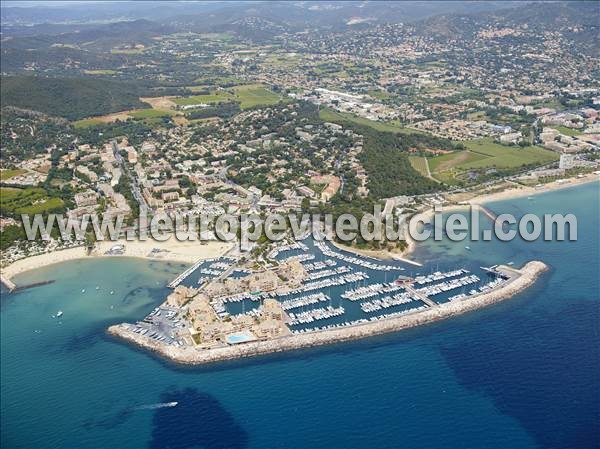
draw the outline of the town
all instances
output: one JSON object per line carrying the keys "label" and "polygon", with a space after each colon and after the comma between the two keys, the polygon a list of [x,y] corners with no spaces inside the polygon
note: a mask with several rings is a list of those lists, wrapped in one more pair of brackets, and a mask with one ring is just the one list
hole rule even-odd
{"label": "town", "polygon": [[[55,234],[26,240],[20,216],[59,213],[74,221],[92,213],[110,220],[125,219],[125,231],[138,232],[140,212],[186,217],[275,212],[350,213],[359,218],[379,205],[387,214],[408,217],[437,205],[462,204],[479,194],[511,188],[536,189],[573,179],[597,176],[600,141],[598,62],[597,49],[585,39],[590,27],[579,24],[581,4],[564,9],[565,23],[557,29],[542,20],[534,27],[513,17],[499,20],[492,14],[473,15],[463,31],[471,38],[451,40],[436,16],[418,24],[394,23],[353,26],[310,33],[282,27],[271,30],[264,22],[247,19],[237,31],[197,32],[137,25],[136,32],[85,45],[86,33],[51,35],[53,59],[38,58],[46,43],[22,56],[17,28],[8,27],[3,57],[1,209],[0,222],[3,265],[34,255],[78,246],[94,252],[94,239],[59,239]],[[374,255],[401,256],[408,246],[403,241],[368,242],[359,237],[345,246]],[[79,94],[68,111],[52,96],[64,92],[90,92],[90,88],[101,95],[93,100]],[[251,249],[254,256],[266,253],[268,242],[260,241]],[[154,247],[147,255],[160,257],[166,253]],[[44,88],[49,96],[24,95]],[[117,98],[119,104],[106,104],[106,97]],[[78,80],[65,91],[63,82]],[[214,238],[207,233],[198,237],[207,241]],[[74,54],[63,60],[65,50]],[[271,32],[258,33],[265,25]]]}

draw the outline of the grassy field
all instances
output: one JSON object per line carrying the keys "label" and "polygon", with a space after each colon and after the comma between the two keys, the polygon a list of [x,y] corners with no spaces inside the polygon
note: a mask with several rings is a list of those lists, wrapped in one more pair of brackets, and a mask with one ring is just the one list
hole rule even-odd
{"label": "grassy field", "polygon": [[87,119],[83,119],[72,122],[72,125],[76,128],[85,128],[93,126],[101,125],[103,122],[102,120],[95,118],[89,118]]}
{"label": "grassy field", "polygon": [[577,129],[574,129],[563,126],[558,126],[554,128],[562,134],[568,136],[576,137],[582,134],[582,132]]}
{"label": "grassy field", "polygon": [[284,54],[276,54],[270,55],[265,58],[265,63],[273,67],[285,68],[290,69],[297,67],[301,61],[300,57],[296,55],[291,55],[286,53]]}
{"label": "grassy field", "polygon": [[427,158],[420,156],[409,156],[409,160],[412,167],[416,170],[422,175],[426,177],[429,177],[428,163]]}
{"label": "grassy field", "polygon": [[0,171],[0,179],[1,181],[5,181],[17,176],[21,175],[27,172],[23,169],[6,169]]}
{"label": "grassy field", "polygon": [[319,111],[320,118],[325,121],[338,123],[349,122],[370,127],[378,131],[387,132],[408,134],[413,133],[422,133],[421,131],[410,129],[405,127],[396,121],[386,122],[375,121],[353,115],[349,113],[341,113],[328,108],[324,108]]}
{"label": "grassy field", "polygon": [[157,118],[168,117],[174,115],[172,112],[163,110],[153,109],[145,109],[129,113],[130,116],[135,119],[142,119]]}
{"label": "grassy field", "polygon": [[269,90],[263,86],[258,84],[251,84],[247,85],[242,85],[230,88],[225,90],[213,91],[209,94],[205,95],[196,95],[188,97],[183,97],[172,100],[178,105],[211,104],[228,101],[236,101],[240,103],[241,109],[247,109],[255,106],[262,105],[266,106],[275,104],[282,100],[281,96]]}
{"label": "grassy field", "polygon": [[18,214],[33,214],[46,212],[61,209],[64,205],[63,201],[59,198],[49,197],[44,189],[40,188],[23,188],[25,189],[0,187],[0,204],[3,210]]}
{"label": "grassy field", "polygon": [[391,95],[387,92],[382,90],[374,89],[369,91],[368,90],[367,94],[372,97],[381,100],[385,100],[391,98]]}
{"label": "grassy field", "polygon": [[465,143],[467,150],[437,156],[430,159],[429,164],[431,172],[437,179],[446,180],[468,170],[487,169],[491,168],[502,169],[515,169],[527,165],[543,165],[556,161],[560,156],[556,153],[536,146],[520,147],[504,146],[496,143],[489,139],[480,139],[466,142]]}
{"label": "grassy field", "polygon": [[437,173],[461,168],[463,164],[470,164],[487,158],[487,156],[480,154],[467,151],[461,151],[442,155],[431,158],[429,162],[430,169],[433,173]]}
{"label": "grassy field", "polygon": [[210,89],[210,87],[206,85],[194,85],[190,86],[186,86],[186,89],[194,93],[201,92],[199,91],[204,91]]}
{"label": "grassy field", "polygon": [[269,105],[276,104],[282,99],[279,95],[259,85],[245,85],[232,88],[236,98],[240,101],[240,108],[245,109],[260,105]]}
{"label": "grassy field", "polygon": [[464,144],[470,152],[488,157],[484,160],[475,161],[462,166],[465,168],[484,168],[490,166],[498,168],[517,168],[523,165],[532,164],[537,164],[541,165],[553,162],[559,159],[559,155],[553,151],[547,150],[537,146],[518,147],[510,146],[506,146],[495,143],[490,139],[473,140]]}
{"label": "grassy field", "polygon": [[176,104],[182,106],[186,105],[201,104],[208,104],[221,102],[233,100],[234,96],[228,91],[214,91],[207,95],[193,95],[195,96],[177,98],[173,100]]}

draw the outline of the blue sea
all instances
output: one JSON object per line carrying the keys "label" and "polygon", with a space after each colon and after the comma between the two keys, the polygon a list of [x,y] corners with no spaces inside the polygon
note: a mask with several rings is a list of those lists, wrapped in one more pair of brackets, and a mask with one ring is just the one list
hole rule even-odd
{"label": "blue sea", "polygon": [[[575,213],[578,220],[578,242],[428,242],[420,246],[414,257],[428,266],[476,266],[513,261],[517,267],[531,258],[543,260],[551,267],[532,288],[505,302],[448,320],[392,334],[344,344],[199,367],[180,367],[105,335],[106,327],[117,322],[138,320],[163,301],[168,292],[166,283],[184,269],[184,265],[122,258],[67,262],[18,276],[17,284],[53,279],[55,283],[9,295],[3,293],[0,305],[1,329],[1,374],[0,443],[1,448],[420,448],[600,448],[600,191],[598,182],[522,199],[488,204],[495,213]],[[51,318],[59,309],[65,313],[61,318]]]}

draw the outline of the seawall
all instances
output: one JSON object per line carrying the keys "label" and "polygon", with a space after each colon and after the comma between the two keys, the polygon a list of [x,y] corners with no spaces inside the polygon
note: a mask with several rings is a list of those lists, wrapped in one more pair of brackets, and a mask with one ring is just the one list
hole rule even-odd
{"label": "seawall", "polygon": [[270,340],[246,343],[240,345],[201,350],[193,347],[177,347],[165,344],[131,331],[123,325],[115,325],[108,328],[108,333],[117,336],[161,355],[175,362],[186,364],[201,364],[286,351],[342,342],[393,332],[425,324],[469,312],[507,299],[531,286],[542,273],[548,269],[547,265],[539,261],[530,261],[522,269],[518,270],[519,276],[509,281],[497,289],[467,298],[463,300],[450,302],[406,315],[356,325],[282,337]]}

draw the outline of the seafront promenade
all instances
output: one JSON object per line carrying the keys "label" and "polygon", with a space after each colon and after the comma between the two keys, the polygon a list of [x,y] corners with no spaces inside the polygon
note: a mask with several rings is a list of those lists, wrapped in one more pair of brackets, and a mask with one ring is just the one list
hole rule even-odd
{"label": "seafront promenade", "polygon": [[531,286],[542,273],[548,269],[547,265],[539,261],[530,261],[519,270],[502,266],[497,268],[510,274],[510,279],[496,289],[468,297],[464,299],[440,304],[403,315],[339,328],[328,329],[276,338],[270,340],[250,342],[236,345],[207,349],[201,349],[191,346],[178,347],[165,344],[131,331],[126,323],[108,327],[108,333],[155,352],[175,362],[185,364],[201,364],[305,348],[348,341],[397,331],[425,324],[469,312],[507,299]]}

